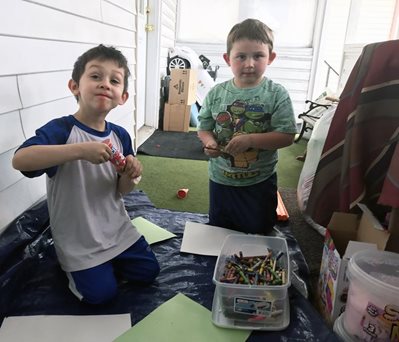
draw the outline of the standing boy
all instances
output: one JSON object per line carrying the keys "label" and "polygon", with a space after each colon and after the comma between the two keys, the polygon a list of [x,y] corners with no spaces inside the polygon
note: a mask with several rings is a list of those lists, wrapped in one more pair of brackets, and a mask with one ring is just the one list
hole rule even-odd
{"label": "standing boy", "polygon": [[[75,114],[55,119],[37,130],[36,135],[24,142],[14,155],[13,166],[28,177],[36,177],[46,173],[47,177],[47,198],[53,237],[58,259],[69,280],[69,288],[80,300],[94,304],[104,303],[114,297],[117,291],[117,282],[114,272],[133,282],[147,284],[153,282],[159,272],[159,265],[147,242],[133,226],[125,209],[122,196],[132,191],[142,171],[142,165],[133,155],[131,139],[127,131],[123,128],[105,120],[109,112],[118,105],[123,105],[128,98],[128,79],[130,74],[125,57],[116,48],[100,45],[87,51],[76,60],[68,86],[78,102],[79,108]],[[116,168],[111,164],[112,150],[104,141],[108,139],[127,158],[124,168]]]}
{"label": "standing boy", "polygon": [[199,113],[198,135],[204,146],[204,152],[211,157],[209,163],[209,174],[210,178],[209,189],[210,195],[209,224],[249,233],[267,234],[271,231],[276,221],[277,195],[277,186],[276,165],[278,160],[277,149],[292,145],[296,131],[296,124],[291,101],[287,91],[283,87],[264,76],[267,66],[271,64],[277,55],[273,50],[273,34],[270,28],[257,19],[247,19],[232,28],[227,39],[227,51],[223,56],[226,62],[231,68],[234,78],[228,81],[215,85],[208,94]]}

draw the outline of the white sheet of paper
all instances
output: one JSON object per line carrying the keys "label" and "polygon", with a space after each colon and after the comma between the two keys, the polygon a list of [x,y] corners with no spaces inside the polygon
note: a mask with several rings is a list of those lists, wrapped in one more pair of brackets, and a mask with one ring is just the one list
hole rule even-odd
{"label": "white sheet of paper", "polygon": [[91,315],[89,316],[51,315],[22,316],[5,318],[0,329],[0,341],[5,342],[27,341],[32,342],[97,342],[111,342],[131,327],[131,323],[130,314],[116,314],[114,315]]}
{"label": "white sheet of paper", "polygon": [[231,234],[245,234],[234,230],[198,223],[192,222],[186,222],[180,252],[184,252],[194,254],[206,255],[213,256],[218,256],[225,238]]}

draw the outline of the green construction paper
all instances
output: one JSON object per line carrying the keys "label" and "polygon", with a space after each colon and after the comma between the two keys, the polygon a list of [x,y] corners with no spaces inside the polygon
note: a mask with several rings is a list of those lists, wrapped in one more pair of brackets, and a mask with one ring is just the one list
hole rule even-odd
{"label": "green construction paper", "polygon": [[176,235],[164,229],[149,221],[142,217],[138,217],[131,220],[132,223],[137,229],[145,238],[148,243],[151,244],[165,240],[176,236]]}
{"label": "green construction paper", "polygon": [[146,342],[150,341],[197,342],[244,342],[249,336],[251,331],[245,330],[229,329],[217,327],[212,323],[210,311],[184,295],[179,293],[174,297],[161,305],[146,317],[120,336],[113,342]]}

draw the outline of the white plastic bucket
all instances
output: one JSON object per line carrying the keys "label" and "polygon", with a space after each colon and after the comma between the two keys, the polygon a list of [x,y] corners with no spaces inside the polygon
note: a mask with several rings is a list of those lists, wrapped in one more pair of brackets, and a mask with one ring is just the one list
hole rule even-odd
{"label": "white plastic bucket", "polygon": [[351,337],[346,331],[343,325],[343,322],[345,313],[343,313],[336,319],[333,328],[333,330],[340,339],[343,342],[355,342],[356,340]]}
{"label": "white plastic bucket", "polygon": [[349,279],[349,286],[348,297],[343,321],[345,330],[352,338],[357,338],[363,341],[399,341],[399,254],[374,250],[364,250],[358,252],[353,255],[349,262],[347,275]]}

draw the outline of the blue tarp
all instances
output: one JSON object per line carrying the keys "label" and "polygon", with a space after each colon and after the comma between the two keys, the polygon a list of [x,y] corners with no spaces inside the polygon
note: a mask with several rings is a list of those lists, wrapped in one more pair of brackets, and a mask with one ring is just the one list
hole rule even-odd
{"label": "blue tarp", "polygon": [[[69,290],[67,279],[57,261],[49,227],[47,206],[45,201],[30,209],[11,223],[0,237],[0,324],[7,316],[38,315],[95,315],[131,313],[132,325],[136,324],[163,303],[173,297],[178,293],[182,293],[211,311],[215,287],[212,280],[216,257],[180,253],[180,247],[186,221],[206,223],[208,215],[173,211],[155,208],[146,195],[140,191],[135,191],[125,197],[126,208],[132,218],[141,216],[154,223],[174,233],[178,237],[152,245],[161,267],[161,272],[154,284],[144,287],[128,283],[121,282],[117,297],[106,305],[92,306],[79,302]],[[311,304],[295,287],[291,286],[289,290],[290,312],[290,325],[285,330],[276,332],[268,331],[253,331],[247,342],[265,341],[338,341],[336,336]],[[308,276],[308,267],[296,241],[290,231],[289,225],[278,227],[277,234],[287,238],[291,258],[298,267],[299,278],[306,280]]]}

